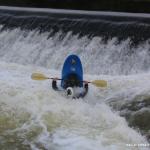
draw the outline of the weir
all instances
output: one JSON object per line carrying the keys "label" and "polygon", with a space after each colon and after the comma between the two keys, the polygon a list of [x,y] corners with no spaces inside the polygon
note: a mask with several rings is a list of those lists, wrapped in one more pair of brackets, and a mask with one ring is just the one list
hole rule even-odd
{"label": "weir", "polygon": [[82,36],[88,35],[89,37],[98,36],[102,37],[105,39],[110,39],[116,36],[119,40],[123,40],[131,37],[133,43],[136,44],[139,42],[149,39],[150,31],[150,14],[138,14],[126,13],[104,12],[96,12],[84,11],[66,10],[46,9],[26,8],[8,7],[0,6],[0,23],[4,25],[4,28],[14,28],[19,27],[22,29],[26,29],[31,30],[36,29],[40,32],[50,31],[52,28],[54,33],[55,33],[61,30],[64,34],[71,30],[73,34],[78,34]]}
{"label": "weir", "polygon": [[[149,40],[150,32],[150,16],[147,14],[142,14],[120,13],[120,14],[108,12],[92,12],[57,10],[49,9],[51,10],[24,8],[20,9],[18,8],[0,7],[0,24],[1,26],[0,31],[1,33],[0,37],[1,41],[0,58],[8,62],[15,62],[23,64],[32,64],[54,69],[60,70],[62,66],[62,62],[58,60],[64,60],[67,55],[74,53],[80,55],[81,58],[84,64],[84,69],[86,73],[95,74],[120,75],[124,75],[147,72],[149,71],[150,57],[150,50],[149,48],[150,44]],[[89,61],[86,61],[88,57]]]}

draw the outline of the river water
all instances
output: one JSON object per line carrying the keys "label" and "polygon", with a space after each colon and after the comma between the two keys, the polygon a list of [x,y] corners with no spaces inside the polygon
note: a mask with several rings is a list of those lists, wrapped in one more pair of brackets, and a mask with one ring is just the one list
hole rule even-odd
{"label": "river water", "polygon": [[[122,150],[149,149],[150,128],[149,124],[150,114],[150,66],[150,48],[149,37],[143,30],[149,32],[149,25],[148,23],[149,15],[120,14],[117,19],[112,20],[113,16],[115,18],[117,14],[83,12],[75,11],[70,12],[63,10],[46,10],[37,9],[33,10],[24,8],[24,11],[16,8],[0,7],[0,14],[1,19],[0,34],[0,103],[0,146],[2,150],[21,149],[26,150],[30,149],[37,150],[43,149],[48,150]],[[88,80],[103,79],[108,81],[108,88],[98,88],[93,85],[89,85],[89,92],[85,98],[76,100],[68,99],[62,94],[52,90],[51,85],[51,81],[33,81],[30,75],[34,72],[41,72],[50,77],[60,77],[63,63],[65,59],[70,54],[77,54],[81,59],[84,71],[84,79]],[[120,26],[123,32],[127,28],[126,34],[119,32],[118,24],[124,21]],[[130,34],[133,29],[136,30],[134,37]],[[112,27],[107,33],[108,26]],[[95,26],[99,29],[96,33]],[[43,20],[44,16],[49,17]],[[142,39],[136,36],[141,35]],[[67,25],[66,20],[70,22]],[[88,17],[88,24],[86,19]]]}

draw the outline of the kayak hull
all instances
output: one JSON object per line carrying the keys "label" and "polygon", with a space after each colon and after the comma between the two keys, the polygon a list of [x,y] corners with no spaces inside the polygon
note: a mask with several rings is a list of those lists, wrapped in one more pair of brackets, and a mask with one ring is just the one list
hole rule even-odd
{"label": "kayak hull", "polygon": [[[62,72],[62,76],[61,87],[64,88],[64,81],[70,76],[68,75],[75,74],[77,78],[79,81],[83,81],[83,70],[80,58],[76,55],[69,55],[66,59],[63,65]],[[79,87],[83,87],[83,82],[80,82]]]}

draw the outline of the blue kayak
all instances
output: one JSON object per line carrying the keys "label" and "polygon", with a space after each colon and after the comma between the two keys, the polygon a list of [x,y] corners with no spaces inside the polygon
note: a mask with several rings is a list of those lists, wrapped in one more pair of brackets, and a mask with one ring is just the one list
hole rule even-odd
{"label": "blue kayak", "polygon": [[[76,55],[69,55],[66,59],[63,66],[62,71],[62,77],[61,86],[64,90],[65,88],[64,81],[68,79],[69,76],[73,74],[74,75],[77,77],[78,81],[83,81],[83,70],[80,58]],[[79,87],[83,87],[83,82],[80,82],[79,85]]]}

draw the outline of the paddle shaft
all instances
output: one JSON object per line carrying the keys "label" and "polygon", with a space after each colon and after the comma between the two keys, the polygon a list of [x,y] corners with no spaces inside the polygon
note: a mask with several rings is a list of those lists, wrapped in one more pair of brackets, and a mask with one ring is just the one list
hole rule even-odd
{"label": "paddle shaft", "polygon": [[[62,79],[55,77],[56,78],[52,77],[47,77],[44,75],[40,73],[33,73],[31,76],[32,79],[35,80],[42,80],[49,79],[56,80],[60,80],[69,81],[65,79],[66,80]],[[107,82],[105,80],[101,80],[87,81],[81,80],[83,81],[77,81],[79,82],[90,83],[96,86],[101,87],[106,87],[107,86]],[[68,80],[71,81],[75,81],[73,80]]]}
{"label": "paddle shaft", "polygon": [[[49,78],[47,79],[58,80],[63,80],[66,81],[64,79],[56,78]],[[80,82],[92,83],[93,82],[87,81],[86,81],[82,80],[84,81],[77,81]],[[73,80],[69,80],[67,81],[71,81]]]}
{"label": "paddle shaft", "polygon": [[[89,83],[99,87],[106,87],[107,86],[107,82],[106,82],[103,80],[99,81],[101,80],[97,81],[96,80],[94,81],[86,81],[82,80],[84,81],[79,81],[77,82]],[[49,78],[47,79],[58,80],[62,80],[64,79],[56,78]],[[67,81],[71,81],[73,80],[69,80]],[[65,79],[64,81],[66,81]]]}

